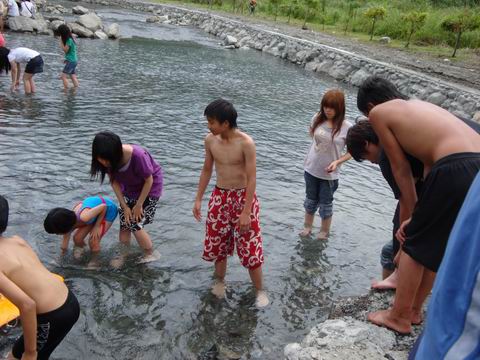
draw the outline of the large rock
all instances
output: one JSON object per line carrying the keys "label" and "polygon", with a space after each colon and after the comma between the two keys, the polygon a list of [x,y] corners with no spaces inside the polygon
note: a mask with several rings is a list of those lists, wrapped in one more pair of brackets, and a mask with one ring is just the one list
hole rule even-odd
{"label": "large rock", "polygon": [[65,24],[66,23],[62,20],[54,20],[49,23],[49,29],[54,30],[52,31],[57,31],[58,27],[61,25]]}
{"label": "large rock", "polygon": [[109,38],[116,39],[120,37],[120,29],[118,24],[116,23],[112,23],[107,29],[106,33]]}
{"label": "large rock", "polygon": [[435,92],[433,93],[427,97],[427,101],[439,106],[447,99],[447,96],[439,92]]}
{"label": "large rock", "polygon": [[90,10],[82,6],[78,5],[72,8],[73,15],[74,14],[81,15],[88,14]]}
{"label": "large rock", "polygon": [[366,79],[371,75],[370,73],[363,69],[359,69],[352,75],[350,79],[350,83],[356,86],[360,86],[364,81]]}
{"label": "large rock", "polygon": [[101,30],[96,30],[94,34],[94,38],[104,40],[108,39],[108,37],[106,33]]}
{"label": "large rock", "polygon": [[94,36],[94,33],[88,29],[81,25],[77,23],[69,23],[68,25],[71,29],[72,33],[76,34],[80,37],[91,38]]}
{"label": "large rock", "polygon": [[89,14],[81,15],[79,18],[76,22],[77,23],[91,31],[92,33],[102,28],[102,22],[100,18],[94,13],[87,13]]}
{"label": "large rock", "polygon": [[284,349],[284,355],[287,360],[307,360],[318,359],[327,360],[352,359],[385,360],[385,358],[395,359],[392,355],[392,350],[396,343],[395,335],[387,329],[346,317],[341,319],[328,320],[321,324],[313,328],[303,341],[299,345],[298,343],[288,344]]}
{"label": "large rock", "polygon": [[44,18],[34,19],[21,16],[17,16],[8,18],[8,26],[12,31],[25,32],[36,32],[42,34],[49,34],[48,23],[42,19]]}
{"label": "large rock", "polygon": [[232,45],[236,45],[238,41],[236,38],[230,35],[227,35],[225,39],[224,45],[225,44],[227,46]]}

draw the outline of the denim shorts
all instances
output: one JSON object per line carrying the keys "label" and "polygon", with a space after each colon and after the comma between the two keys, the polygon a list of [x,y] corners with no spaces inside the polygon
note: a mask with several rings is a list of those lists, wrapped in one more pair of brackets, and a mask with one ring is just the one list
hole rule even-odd
{"label": "denim shorts", "polygon": [[382,247],[380,260],[382,268],[387,270],[394,271],[395,269],[394,257],[395,257],[393,242],[389,241]]}
{"label": "denim shorts", "polygon": [[63,68],[63,73],[71,75],[76,74],[76,70],[77,62],[71,62],[66,60],[65,63],[64,70]]}
{"label": "denim shorts", "polygon": [[304,203],[305,211],[309,214],[314,214],[318,208],[320,217],[324,219],[330,218],[333,214],[333,196],[338,187],[338,179],[334,180],[327,180],[318,178],[305,171],[304,174],[306,186],[306,197]]}

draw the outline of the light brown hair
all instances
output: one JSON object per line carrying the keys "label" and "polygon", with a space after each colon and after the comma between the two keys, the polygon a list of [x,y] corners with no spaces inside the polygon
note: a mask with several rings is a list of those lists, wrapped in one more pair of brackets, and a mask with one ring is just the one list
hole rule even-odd
{"label": "light brown hair", "polygon": [[321,101],[320,107],[320,111],[316,115],[313,122],[312,126],[310,128],[310,135],[313,136],[316,128],[327,120],[327,118],[324,112],[324,107],[333,108],[335,111],[335,115],[333,119],[332,139],[340,132],[345,116],[345,97],[343,91],[337,89],[333,89],[326,92],[323,97]]}

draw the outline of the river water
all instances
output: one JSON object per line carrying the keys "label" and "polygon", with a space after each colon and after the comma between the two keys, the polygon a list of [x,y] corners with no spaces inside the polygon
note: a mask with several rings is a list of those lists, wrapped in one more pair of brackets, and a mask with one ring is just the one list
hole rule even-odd
{"label": "river water", "polygon": [[[0,76],[0,184],[11,205],[9,234],[19,234],[30,242],[42,260],[52,271],[62,274],[79,299],[82,309],[79,321],[54,354],[53,359],[202,359],[213,346],[224,356],[238,354],[243,359],[281,359],[285,344],[301,340],[311,327],[325,319],[336,298],[366,293],[371,279],[380,275],[379,250],[390,237],[394,201],[376,166],[349,161],[343,168],[339,189],[335,196],[335,213],[331,238],[325,242],[298,238],[303,222],[303,160],[310,143],[307,131],[312,114],[317,110],[322,93],[328,88],[345,86],[327,78],[319,78],[279,59],[253,50],[223,50],[216,40],[196,29],[145,24],[146,15],[116,9],[98,8],[105,22],[118,21],[124,38],[119,41],[79,40],[79,76],[81,87],[75,92],[64,92],[59,77],[63,65],[58,40],[52,37],[6,34],[9,47],[26,46],[42,52],[46,64],[44,73],[36,76],[38,94],[30,96],[9,93],[9,78]],[[220,301],[210,294],[213,266],[201,259],[204,224],[195,222],[190,213],[203,160],[203,139],[208,132],[202,110],[209,102],[218,97],[230,98],[238,109],[240,127],[255,139],[257,147],[257,191],[260,202],[265,258],[264,279],[272,305],[257,311],[248,274],[235,256],[229,262],[227,299]],[[135,243],[125,266],[117,271],[108,266],[119,250],[117,238],[118,220],[103,240],[100,270],[86,270],[87,258],[77,261],[69,254],[63,259],[59,253],[60,239],[43,232],[43,219],[50,208],[58,206],[70,207],[86,196],[94,194],[114,195],[108,184],[101,185],[88,179],[91,143],[96,132],[107,129],[118,133],[124,142],[142,144],[164,168],[165,186],[154,223],[147,228],[162,256],[159,261],[144,265],[135,264],[140,252]],[[349,120],[357,116],[354,90],[345,87]],[[1,354],[6,353],[20,329],[0,338]],[[207,197],[202,205],[205,216]]]}

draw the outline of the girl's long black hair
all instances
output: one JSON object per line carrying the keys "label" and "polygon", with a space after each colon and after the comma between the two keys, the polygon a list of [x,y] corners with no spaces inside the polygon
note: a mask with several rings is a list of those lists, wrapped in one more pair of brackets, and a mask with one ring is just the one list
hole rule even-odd
{"label": "girl's long black hair", "polygon": [[66,45],[67,40],[70,38],[75,42],[70,29],[66,24],[61,24],[57,29],[57,31],[61,38],[64,45]]}
{"label": "girl's long black hair", "polygon": [[8,55],[10,52],[10,50],[8,48],[4,47],[0,47],[0,72],[1,74],[4,70],[7,75],[11,68],[10,62],[8,59]]}
{"label": "girl's long black hair", "polygon": [[[122,143],[119,136],[109,131],[104,131],[96,134],[92,144],[92,156],[90,174],[92,179],[100,178],[101,183],[103,183],[106,174],[110,173],[110,180],[113,181],[113,175],[121,166],[121,162],[123,155]],[[105,167],[97,160],[99,158],[110,161],[110,168]]]}

